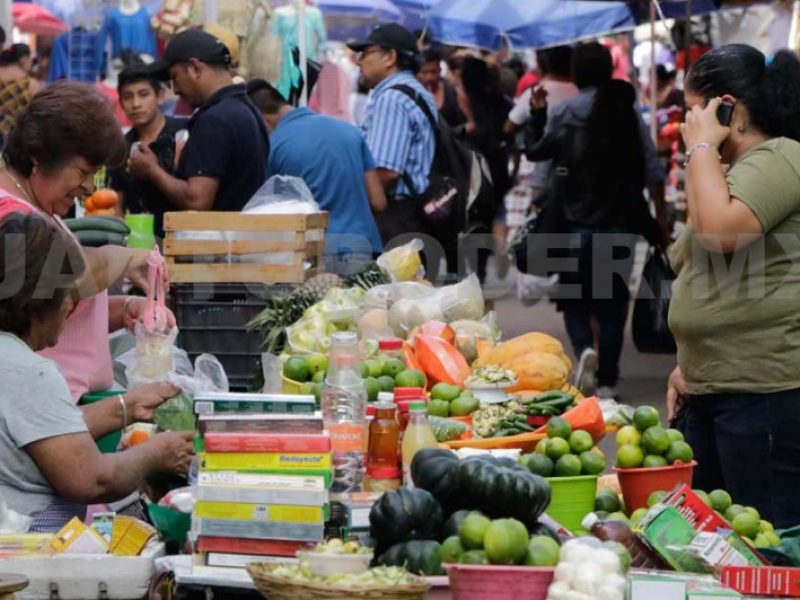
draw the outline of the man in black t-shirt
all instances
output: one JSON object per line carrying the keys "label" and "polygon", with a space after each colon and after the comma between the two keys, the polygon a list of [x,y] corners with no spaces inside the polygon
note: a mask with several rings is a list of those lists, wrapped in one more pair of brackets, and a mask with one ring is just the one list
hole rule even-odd
{"label": "man in black t-shirt", "polygon": [[[188,119],[167,117],[161,113],[160,106],[164,99],[164,91],[161,82],[150,74],[145,66],[135,66],[124,69],[119,76],[118,88],[121,106],[134,127],[125,135],[129,156],[141,146],[147,146],[155,156],[161,169],[174,175],[179,147],[177,137],[179,132],[186,129]],[[163,213],[172,209],[166,196],[149,181],[137,179],[130,174],[125,166],[110,172],[110,187],[118,192],[121,198],[120,205],[124,210],[133,214],[149,213],[154,215],[154,233],[159,238],[164,238]]]}
{"label": "man in black t-shirt", "polygon": [[266,181],[269,157],[269,138],[263,118],[247,96],[245,85],[234,85],[229,69],[231,59],[229,50],[218,38],[200,30],[188,30],[177,35],[169,44],[162,58],[150,66],[150,73],[162,80],[172,79],[174,92],[197,109],[188,124],[189,138],[181,154],[175,177],[160,167],[154,153],[146,148],[131,155],[128,166],[131,174],[138,179],[147,180],[162,192],[174,209],[210,211],[240,211]]}

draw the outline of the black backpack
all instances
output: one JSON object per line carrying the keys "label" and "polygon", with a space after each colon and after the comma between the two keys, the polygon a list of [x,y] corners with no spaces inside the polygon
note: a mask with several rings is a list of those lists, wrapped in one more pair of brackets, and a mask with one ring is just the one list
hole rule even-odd
{"label": "black backpack", "polygon": [[[438,240],[456,242],[460,234],[481,231],[490,231],[496,207],[495,194],[488,166],[482,154],[472,149],[459,139],[445,121],[435,119],[428,105],[415,89],[406,85],[400,85],[390,88],[409,96],[424,113],[434,131],[436,148],[429,176],[429,187],[422,193],[414,189],[411,179],[406,172],[401,176],[412,194],[421,198],[420,218]],[[449,236],[450,240],[442,240],[443,236]]]}

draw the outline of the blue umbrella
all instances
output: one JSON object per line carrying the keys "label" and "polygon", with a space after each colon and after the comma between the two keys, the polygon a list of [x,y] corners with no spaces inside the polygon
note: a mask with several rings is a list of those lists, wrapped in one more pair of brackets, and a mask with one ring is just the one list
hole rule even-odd
{"label": "blue umbrella", "polygon": [[424,29],[427,25],[429,14],[432,8],[438,4],[441,0],[393,0],[395,5],[402,10],[405,16],[403,24],[411,30]]}
{"label": "blue umbrella", "polygon": [[390,0],[317,0],[316,4],[325,17],[326,26],[329,39],[340,41],[346,41],[365,38],[376,24],[387,22],[401,22],[404,16],[401,10]]}
{"label": "blue umbrella", "polygon": [[444,43],[498,50],[506,43],[513,48],[540,47],[559,44],[635,26],[636,20],[629,6],[621,2],[574,0],[442,0],[430,11],[429,26],[432,37]]}

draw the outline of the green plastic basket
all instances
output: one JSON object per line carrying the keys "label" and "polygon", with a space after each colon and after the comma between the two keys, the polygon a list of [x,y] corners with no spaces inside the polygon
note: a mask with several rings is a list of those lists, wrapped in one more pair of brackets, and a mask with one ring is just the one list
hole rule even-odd
{"label": "green plastic basket", "polygon": [[[122,429],[104,437],[96,442],[101,452],[109,454],[115,453],[122,436]],[[103,400],[107,398],[117,396],[126,393],[123,391],[108,391],[104,392],[94,392],[83,395],[78,403],[82,406],[92,404]]]}
{"label": "green plastic basket", "polygon": [[552,489],[552,500],[546,511],[548,515],[570,531],[581,528],[583,519],[594,510],[598,479],[596,475],[585,476],[552,478],[547,479]]}

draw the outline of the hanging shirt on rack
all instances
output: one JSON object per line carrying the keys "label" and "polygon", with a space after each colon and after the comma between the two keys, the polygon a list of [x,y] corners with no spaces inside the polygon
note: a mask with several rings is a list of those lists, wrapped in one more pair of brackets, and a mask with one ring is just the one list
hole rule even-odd
{"label": "hanging shirt on rack", "polygon": [[[299,45],[298,32],[298,17],[296,9],[292,6],[285,6],[275,11],[271,33],[281,39],[282,45],[281,77],[275,86],[284,98],[289,98],[292,87],[299,87],[301,72],[292,55],[294,50]],[[306,30],[305,38],[306,44],[306,55],[308,59],[316,60],[320,50],[327,40],[327,36],[322,12],[318,8],[311,6],[306,6],[304,10]]]}
{"label": "hanging shirt on rack", "polygon": [[52,50],[48,80],[55,81],[66,78],[77,81],[93,83],[98,80],[100,70],[104,65],[102,61],[102,49],[99,36],[82,28],[76,28],[71,31],[61,35],[56,39]]}
{"label": "hanging shirt on rack", "polygon": [[116,8],[109,11],[100,33],[100,39],[102,40],[101,51],[105,49],[105,41],[110,35],[112,44],[112,57],[118,57],[124,48],[130,48],[136,52],[156,56],[156,37],[152,30],[150,23],[150,16],[146,8],[142,7],[139,11],[131,15],[124,14],[120,9]]}

